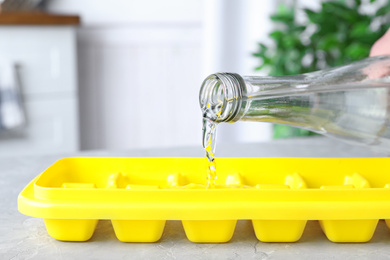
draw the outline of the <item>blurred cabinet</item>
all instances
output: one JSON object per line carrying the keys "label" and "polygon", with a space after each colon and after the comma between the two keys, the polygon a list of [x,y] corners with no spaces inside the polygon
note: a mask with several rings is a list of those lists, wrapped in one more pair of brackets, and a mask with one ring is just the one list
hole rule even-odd
{"label": "blurred cabinet", "polygon": [[78,95],[77,82],[76,36],[74,27],[70,25],[29,25],[25,24],[19,25],[2,25],[0,20],[0,56],[18,65],[18,74],[20,79],[24,106],[26,111],[27,123],[26,127],[17,131],[6,131],[0,132],[0,155],[40,154],[73,152],[79,149]]}

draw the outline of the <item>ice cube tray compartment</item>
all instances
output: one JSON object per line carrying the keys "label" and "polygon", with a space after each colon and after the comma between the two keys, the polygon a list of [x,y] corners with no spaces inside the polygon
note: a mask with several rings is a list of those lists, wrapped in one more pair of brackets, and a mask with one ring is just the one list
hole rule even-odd
{"label": "ice cube tray compartment", "polygon": [[294,242],[299,240],[303,233],[308,220],[318,220],[324,233],[331,242],[366,242],[370,240],[375,230],[379,219],[384,219],[390,227],[390,176],[389,172],[390,158],[333,159],[281,158],[218,158],[218,176],[216,189],[205,189],[206,179],[205,163],[203,158],[66,158],[56,162],[31,182],[20,194],[18,200],[19,210],[26,215],[43,218],[49,234],[56,239],[66,241],[86,241],[92,237],[95,227],[99,219],[110,219],[118,240],[125,242],[157,242],[161,237],[167,220],[181,220],[187,237],[191,242],[204,242],[219,243],[229,241],[233,235],[237,220],[242,219],[252,220],[255,235],[262,242]]}

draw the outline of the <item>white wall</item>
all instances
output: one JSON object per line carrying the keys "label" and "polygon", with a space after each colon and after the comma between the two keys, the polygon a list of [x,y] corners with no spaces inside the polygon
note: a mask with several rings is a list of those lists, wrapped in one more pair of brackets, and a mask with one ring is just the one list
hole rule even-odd
{"label": "white wall", "polygon": [[52,0],[47,2],[49,11],[64,13],[76,13],[82,16],[82,26],[85,27],[97,26],[101,27],[110,26],[125,26],[147,24],[163,24],[167,25],[168,23],[175,24],[198,24],[201,20],[202,11],[203,5],[202,1],[194,0],[166,0],[162,1],[156,0],[114,0],[110,1],[100,0]]}
{"label": "white wall", "polygon": [[[49,2],[50,11],[79,14],[83,20],[78,32],[80,103],[81,149],[121,149],[191,145],[201,145],[201,115],[198,102],[199,85],[208,74],[220,71],[228,71],[246,74],[252,74],[257,61],[251,55],[256,49],[256,42],[265,37],[269,30],[268,17],[274,6],[274,1],[240,0],[214,0],[208,1],[188,0],[184,1],[176,0],[129,0],[104,1],[100,0],[54,0]],[[243,141],[264,140],[270,137],[269,127],[258,124],[250,126],[235,124],[226,124],[221,127],[219,141]]]}

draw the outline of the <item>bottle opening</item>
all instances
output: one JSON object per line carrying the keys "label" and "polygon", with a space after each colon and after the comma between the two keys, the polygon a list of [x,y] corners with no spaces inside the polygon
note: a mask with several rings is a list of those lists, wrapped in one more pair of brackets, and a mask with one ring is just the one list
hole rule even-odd
{"label": "bottle opening", "polygon": [[209,76],[205,79],[201,87],[199,98],[201,109],[204,117],[215,122],[223,122],[236,121],[235,118],[241,105],[243,92],[245,85],[243,79],[239,75],[231,73],[217,73]]}

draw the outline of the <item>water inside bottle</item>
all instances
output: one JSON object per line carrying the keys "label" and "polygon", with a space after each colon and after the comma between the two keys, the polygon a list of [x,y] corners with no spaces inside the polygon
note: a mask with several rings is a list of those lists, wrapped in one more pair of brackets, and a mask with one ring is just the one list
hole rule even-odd
{"label": "water inside bottle", "polygon": [[311,89],[301,89],[299,93],[263,93],[252,99],[250,105],[242,119],[243,120],[285,124],[303,128],[331,137],[347,142],[357,144],[369,146],[377,151],[390,150],[390,91],[388,83],[377,83],[365,83],[345,85],[325,86],[319,86],[316,90],[313,86]]}

